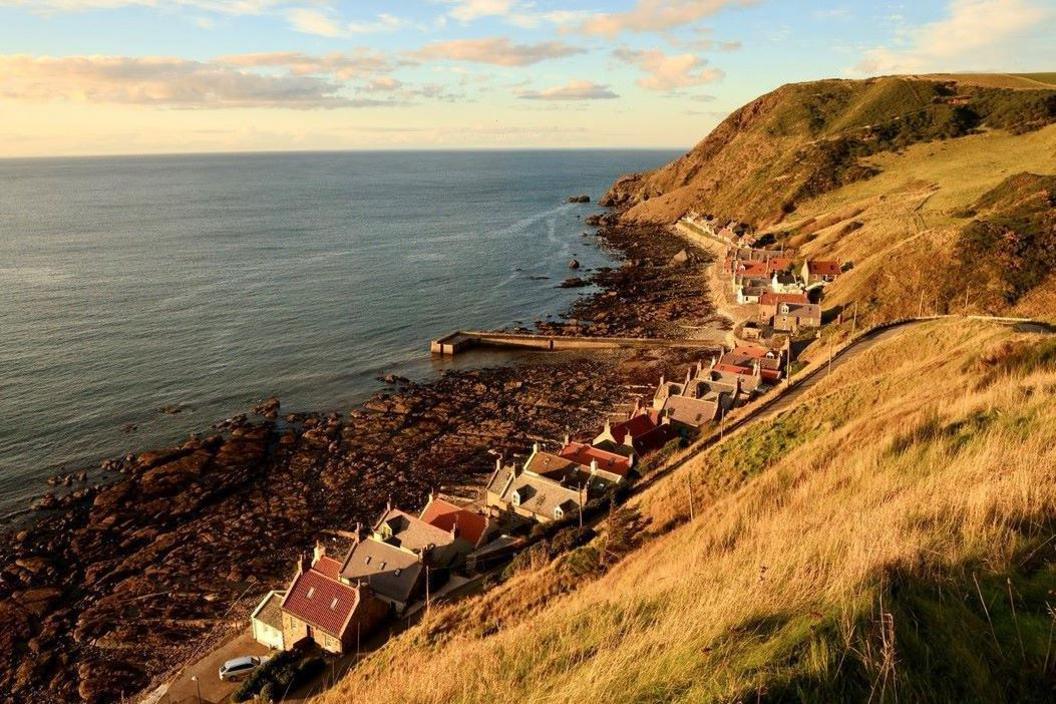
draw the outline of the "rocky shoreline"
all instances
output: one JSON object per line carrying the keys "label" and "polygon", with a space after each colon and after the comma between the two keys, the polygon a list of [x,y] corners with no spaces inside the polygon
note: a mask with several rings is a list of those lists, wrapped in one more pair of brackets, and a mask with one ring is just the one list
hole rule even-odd
{"label": "rocky shoreline", "polygon": [[[285,582],[295,558],[320,536],[373,520],[387,501],[418,507],[433,488],[464,494],[480,484],[494,464],[494,454],[521,455],[532,443],[593,430],[601,419],[665,373],[677,373],[689,359],[687,351],[660,350],[544,359],[538,363],[446,373],[426,384],[388,377],[389,387],[350,412],[283,414],[274,398],[253,409],[258,419],[241,416],[217,424],[210,435],[193,436],[181,445],[108,460],[109,482],[89,486],[77,472],[69,478],[67,493],[45,495],[33,526],[4,532],[0,543],[0,683],[5,702],[114,701],[142,690],[231,632],[244,627],[246,615],[264,592]],[[685,335],[687,329],[716,323],[704,282],[707,256],[661,230],[627,226],[603,216],[598,238],[625,261],[621,268],[599,271],[589,278],[603,290],[578,301],[561,322],[538,323],[538,329],[553,334]]]}

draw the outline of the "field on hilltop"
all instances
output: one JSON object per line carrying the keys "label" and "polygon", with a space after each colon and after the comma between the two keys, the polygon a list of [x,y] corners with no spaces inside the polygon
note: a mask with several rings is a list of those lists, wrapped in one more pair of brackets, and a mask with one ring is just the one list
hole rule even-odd
{"label": "field on hilltop", "polygon": [[1056,512],[1056,339],[1042,331],[954,319],[915,326],[877,343],[831,371],[797,406],[774,419],[749,426],[690,459],[612,515],[601,535],[585,546],[551,544],[518,565],[501,585],[478,597],[435,610],[423,623],[391,641],[319,700],[324,704],[380,700],[410,702],[670,702],[803,701],[996,702],[1051,701],[1056,654],[1052,652],[1056,555],[1051,539]]}
{"label": "field on hilltop", "polygon": [[866,157],[899,151],[914,144],[960,138],[994,129],[1021,135],[1056,121],[1056,87],[1038,78],[1007,75],[892,76],[863,80],[826,80],[786,85],[757,99],[732,114],[686,155],[659,170],[620,179],[604,202],[626,208],[625,219],[671,224],[691,209],[726,220],[740,220],[758,227],[778,223],[803,203],[845,185],[874,177],[880,172]]}

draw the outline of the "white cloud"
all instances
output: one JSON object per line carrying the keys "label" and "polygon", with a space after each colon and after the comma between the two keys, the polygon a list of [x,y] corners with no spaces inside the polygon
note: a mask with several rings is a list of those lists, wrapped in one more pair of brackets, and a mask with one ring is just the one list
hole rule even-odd
{"label": "white cloud", "polygon": [[590,16],[590,12],[566,10],[538,11],[530,0],[441,0],[452,6],[447,15],[454,20],[465,23],[488,17],[498,17],[509,24],[523,28],[533,28],[546,24],[562,26],[581,21]]}
{"label": "white cloud", "polygon": [[583,49],[558,41],[553,41],[530,44],[515,44],[507,37],[495,37],[493,38],[452,40],[432,43],[411,54],[414,58],[428,60],[448,60],[481,63],[502,66],[526,66],[550,59],[559,58],[583,53]]}
{"label": "white cloud", "polygon": [[1054,18],[1052,9],[1038,6],[1027,0],[951,0],[947,18],[904,31],[899,38],[905,46],[897,48],[880,47],[869,50],[850,73],[871,75],[899,73],[944,72],[988,67],[980,64],[998,59],[1004,54],[1013,54],[1017,48],[1015,43],[1018,38],[1040,28],[1043,23]]}
{"label": "white cloud", "polygon": [[69,12],[118,9],[125,7],[149,7],[163,9],[174,7],[188,7],[221,14],[240,15],[259,14],[277,7],[290,4],[289,0],[0,0],[0,6],[9,6],[26,7],[39,12]]}
{"label": "white cloud", "polygon": [[127,104],[196,109],[277,107],[303,109],[378,106],[378,101],[345,95],[343,83],[308,74],[269,75],[241,69],[232,59],[213,61],[195,61],[169,57],[82,56],[59,57],[16,55],[0,56],[0,96],[6,99],[34,102],[62,101]]}
{"label": "white cloud", "polygon": [[524,99],[550,101],[576,101],[606,99],[614,99],[620,97],[607,86],[584,80],[572,80],[568,84],[537,91],[524,91],[518,94],[519,98]]}
{"label": "white cloud", "polygon": [[614,37],[624,32],[661,32],[679,28],[713,15],[729,6],[740,7],[755,4],[759,0],[638,0],[630,11],[611,13],[601,13],[591,16],[579,25],[578,30],[587,34]]}
{"label": "white cloud", "polygon": [[344,33],[344,28],[329,14],[318,10],[303,8],[294,8],[287,13],[287,17],[293,29],[302,33],[328,37],[341,37]]}
{"label": "white cloud", "polygon": [[274,52],[239,54],[220,57],[214,61],[221,65],[243,68],[281,68],[296,76],[322,75],[333,76],[343,81],[370,78],[391,72],[394,68],[393,62],[385,55],[369,49],[361,48],[347,53],[336,52],[317,56],[306,55],[300,52]]}
{"label": "white cloud", "polygon": [[646,75],[636,82],[639,86],[648,90],[663,91],[672,91],[711,83],[721,79],[725,74],[719,69],[708,66],[708,61],[690,53],[669,55],[660,50],[635,50],[620,48],[613,52],[614,57],[622,61],[638,66]]}

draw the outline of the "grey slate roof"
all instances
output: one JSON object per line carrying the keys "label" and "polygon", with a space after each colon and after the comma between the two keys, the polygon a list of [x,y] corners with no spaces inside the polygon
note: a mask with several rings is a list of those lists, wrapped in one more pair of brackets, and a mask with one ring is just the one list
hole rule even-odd
{"label": "grey slate roof", "polygon": [[341,578],[350,582],[364,579],[377,595],[403,603],[410,599],[424,574],[425,567],[416,554],[373,538],[368,538],[355,544],[342,565]]}

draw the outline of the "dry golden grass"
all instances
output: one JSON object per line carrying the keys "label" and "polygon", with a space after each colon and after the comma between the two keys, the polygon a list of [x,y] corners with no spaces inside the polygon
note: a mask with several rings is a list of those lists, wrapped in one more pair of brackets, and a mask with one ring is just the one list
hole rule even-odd
{"label": "dry golden grass", "polygon": [[[963,312],[964,301],[943,291],[945,269],[951,262],[959,229],[968,222],[961,211],[1009,176],[1024,171],[1042,174],[1056,173],[1056,124],[1018,137],[997,131],[948,141],[915,145],[898,154],[886,153],[866,160],[882,170],[876,177],[847,186],[800,206],[794,218],[775,229],[809,232],[790,241],[804,256],[839,259],[853,264],[854,269],[827,290],[825,306],[829,308],[858,302],[868,323],[924,312]],[[1016,314],[1051,317],[1053,295],[1047,283],[1018,306]],[[998,313],[979,306],[984,297],[967,290],[970,313]],[[827,226],[817,230],[801,224],[819,222]],[[852,221],[861,226],[846,227]]]}
{"label": "dry golden grass", "polygon": [[[944,691],[969,691],[977,701],[1000,700],[1010,683],[985,668],[1007,664],[1010,672],[1027,672],[1039,647],[1038,615],[1022,602],[1010,619],[997,621],[1001,595],[994,575],[1016,568],[1024,553],[1041,555],[1056,513],[1056,373],[1044,363],[1003,368],[1004,360],[1030,357],[1043,336],[978,322],[944,321],[917,327],[862,353],[811,390],[800,406],[773,421],[750,427],[696,457],[635,499],[631,505],[650,521],[651,539],[596,580],[570,581],[562,560],[515,578],[483,596],[439,610],[424,624],[393,640],[320,700],[326,704],[353,702],[680,702],[803,699],[815,701],[860,700],[945,701]],[[942,616],[928,611],[925,585],[940,585],[940,594],[956,593],[949,609],[967,609],[974,592],[956,590],[975,581],[987,596],[993,641],[985,630],[944,647],[934,634],[925,665],[910,650],[924,627]],[[919,674],[943,667],[965,669],[936,681]],[[958,616],[948,628],[976,623]],[[695,519],[689,520],[691,486]]]}

